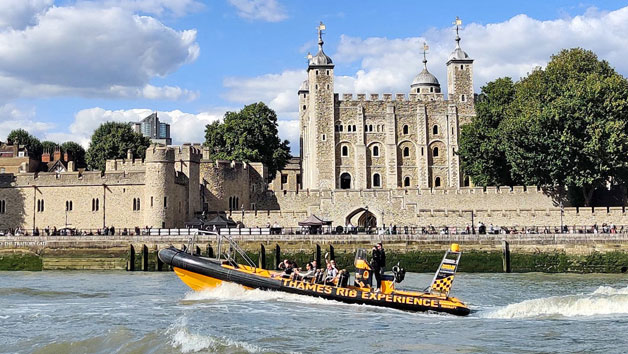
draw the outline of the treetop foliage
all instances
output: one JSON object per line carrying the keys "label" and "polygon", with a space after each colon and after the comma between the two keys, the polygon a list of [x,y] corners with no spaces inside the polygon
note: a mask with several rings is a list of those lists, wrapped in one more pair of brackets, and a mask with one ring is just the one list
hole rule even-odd
{"label": "treetop foliage", "polygon": [[270,179],[274,178],[276,172],[284,168],[290,156],[289,142],[287,140],[281,141],[278,136],[277,116],[274,111],[261,102],[248,105],[238,112],[226,112],[222,123],[217,121],[206,126],[205,145],[210,148],[212,159],[239,160],[253,162],[262,162],[268,168]]}
{"label": "treetop foliage", "polygon": [[150,139],[138,133],[134,132],[129,124],[114,122],[107,122],[100,125],[94,132],[91,138],[90,145],[86,154],[86,162],[91,169],[104,171],[107,159],[120,159],[126,157],[127,151],[130,149],[136,157],[143,158],[147,148],[150,144]]}

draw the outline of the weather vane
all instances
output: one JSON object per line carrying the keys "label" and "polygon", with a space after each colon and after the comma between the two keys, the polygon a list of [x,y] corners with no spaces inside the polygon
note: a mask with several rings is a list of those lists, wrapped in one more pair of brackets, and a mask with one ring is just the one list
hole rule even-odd
{"label": "weather vane", "polygon": [[429,47],[426,42],[424,42],[423,47],[423,51],[422,53],[424,58],[423,61],[424,65],[426,66],[427,61],[426,56],[427,52],[428,54]]}
{"label": "weather vane", "polygon": [[456,25],[456,33],[458,37],[459,30],[462,25],[462,20],[457,16],[453,24]]}

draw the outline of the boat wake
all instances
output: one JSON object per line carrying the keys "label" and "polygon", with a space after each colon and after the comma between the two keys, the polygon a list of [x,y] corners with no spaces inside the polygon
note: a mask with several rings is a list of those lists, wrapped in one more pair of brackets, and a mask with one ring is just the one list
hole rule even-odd
{"label": "boat wake", "polygon": [[186,294],[182,301],[185,302],[199,302],[219,300],[232,301],[258,302],[263,301],[293,302],[297,303],[331,305],[347,305],[340,302],[321,298],[299,295],[276,291],[268,291],[256,289],[249,290],[237,284],[225,282],[215,288],[201,291],[191,291]]}
{"label": "boat wake", "polygon": [[261,353],[267,351],[262,348],[253,344],[247,343],[242,341],[238,341],[225,337],[218,337],[194,333],[190,333],[187,327],[187,321],[183,318],[169,328],[167,332],[170,336],[170,343],[172,347],[183,353],[207,352],[218,353],[239,353],[243,352],[250,353]]}
{"label": "boat wake", "polygon": [[593,292],[589,294],[585,294],[557,296],[528,300],[506,306],[490,312],[482,316],[488,318],[523,318],[546,317],[552,318],[563,317],[574,317],[597,316],[628,314],[628,287],[622,288],[614,288],[606,286],[601,286]]}

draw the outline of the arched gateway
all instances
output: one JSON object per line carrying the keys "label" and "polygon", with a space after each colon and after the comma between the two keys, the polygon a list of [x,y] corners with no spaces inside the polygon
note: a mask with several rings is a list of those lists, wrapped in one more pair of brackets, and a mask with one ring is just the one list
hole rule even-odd
{"label": "arched gateway", "polygon": [[366,208],[358,208],[346,216],[345,223],[347,225],[351,224],[355,227],[369,228],[373,228],[377,227],[377,220],[374,214]]}

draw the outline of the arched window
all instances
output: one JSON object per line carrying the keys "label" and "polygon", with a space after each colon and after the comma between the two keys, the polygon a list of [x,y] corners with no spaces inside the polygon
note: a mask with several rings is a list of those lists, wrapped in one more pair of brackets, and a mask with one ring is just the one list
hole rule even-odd
{"label": "arched window", "polygon": [[340,188],[343,189],[350,189],[351,187],[351,176],[350,174],[345,172],[346,173],[341,174],[340,179]]}
{"label": "arched window", "polygon": [[346,146],[342,146],[342,153],[341,153],[343,157],[345,157],[349,155],[348,152],[348,147]]}
{"label": "arched window", "polygon": [[374,145],[373,148],[373,155],[374,157],[378,157],[379,155],[379,149],[378,145]]}
{"label": "arched window", "polygon": [[464,102],[466,101],[466,97],[463,93],[463,95],[461,95],[461,101]]}
{"label": "arched window", "polygon": [[416,93],[420,93],[420,88],[417,88],[416,91]]}
{"label": "arched window", "polygon": [[410,155],[410,151],[409,147],[404,147],[403,150],[403,156],[405,157],[409,157]]}
{"label": "arched window", "polygon": [[430,87],[430,92],[433,93],[434,92],[434,88],[432,87]]}
{"label": "arched window", "polygon": [[304,110],[306,110],[306,105],[303,105],[302,108]]}
{"label": "arched window", "polygon": [[373,130],[373,125],[369,125],[369,131],[372,132]]}
{"label": "arched window", "polygon": [[460,67],[461,70],[464,70],[464,65],[461,64]]}
{"label": "arched window", "polygon": [[439,151],[438,147],[434,147],[433,152],[433,157],[438,157],[439,155]]}
{"label": "arched window", "polygon": [[404,125],[403,128],[403,134],[406,135],[408,134],[409,130],[409,129],[408,125]]}
{"label": "arched window", "polygon": [[381,187],[381,178],[379,174],[378,173],[374,173],[376,174],[373,174],[372,186],[375,187]]}
{"label": "arched window", "polygon": [[436,135],[438,134],[438,127],[439,126],[435,125],[433,127],[433,134]]}
{"label": "arched window", "polygon": [[137,210],[139,211],[141,209],[140,202],[140,198],[137,198]]}
{"label": "arched window", "polygon": [[404,187],[409,187],[410,185],[410,177],[405,177],[404,180]]}
{"label": "arched window", "polygon": [[353,125],[353,130],[354,132],[357,131],[356,125]]}
{"label": "arched window", "polygon": [[436,177],[434,182],[434,186],[436,187],[440,187],[441,185],[441,181],[440,177]]}

